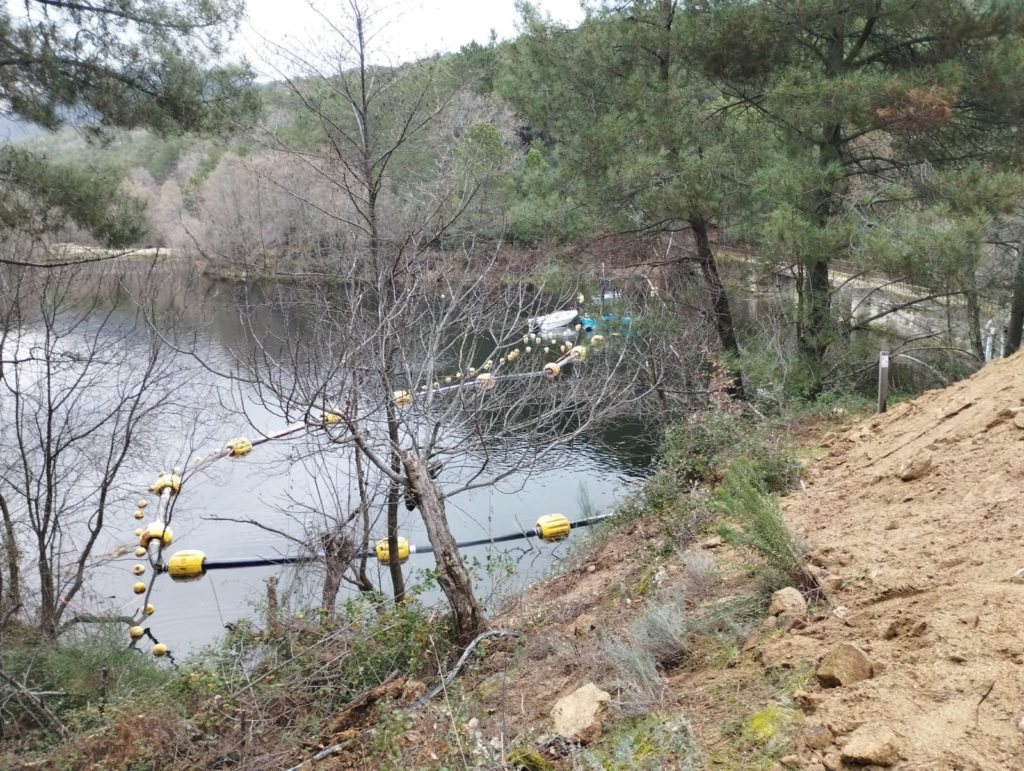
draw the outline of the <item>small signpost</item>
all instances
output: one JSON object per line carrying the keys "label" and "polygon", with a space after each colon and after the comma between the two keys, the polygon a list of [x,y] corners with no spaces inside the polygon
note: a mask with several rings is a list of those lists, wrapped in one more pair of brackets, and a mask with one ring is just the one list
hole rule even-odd
{"label": "small signpost", "polygon": [[890,356],[888,350],[883,350],[879,352],[878,373],[878,386],[877,413],[884,413],[886,410],[889,385],[889,374]]}

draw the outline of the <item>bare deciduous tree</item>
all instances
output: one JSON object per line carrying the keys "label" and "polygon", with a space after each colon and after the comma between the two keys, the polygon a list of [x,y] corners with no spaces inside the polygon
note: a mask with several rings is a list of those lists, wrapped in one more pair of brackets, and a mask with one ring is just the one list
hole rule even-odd
{"label": "bare deciduous tree", "polygon": [[[565,336],[528,336],[527,318],[575,304],[579,287],[570,282],[556,288],[530,283],[531,264],[503,265],[499,246],[481,246],[462,224],[508,155],[500,129],[463,113],[456,131],[448,109],[459,100],[460,86],[436,61],[396,67],[382,66],[371,58],[374,18],[358,0],[349,0],[345,22],[331,25],[339,46],[324,57],[281,51],[289,64],[282,76],[312,129],[304,144],[283,133],[268,132],[264,141],[318,183],[297,187],[297,177],[265,175],[268,182],[332,224],[347,248],[333,250],[310,271],[293,272],[260,303],[255,300],[240,309],[243,318],[257,319],[269,307],[292,321],[288,335],[252,334],[253,350],[237,352],[235,378],[255,385],[265,405],[293,420],[315,409],[334,413],[338,420],[310,439],[326,454],[351,453],[366,469],[359,483],[359,509],[336,507],[336,520],[323,526],[325,537],[348,539],[363,553],[369,544],[366,523],[384,514],[389,568],[396,602],[405,596],[399,533],[401,503],[418,508],[436,557],[438,580],[453,612],[456,636],[468,640],[484,623],[484,616],[447,521],[446,501],[468,490],[522,479],[522,474],[651,391],[650,381],[637,375],[638,338],[626,326],[585,341],[572,329]],[[325,602],[333,595],[335,577],[329,568]]]}
{"label": "bare deciduous tree", "polygon": [[[5,361],[0,377],[0,508],[3,512],[7,592],[3,603],[34,608],[41,631],[55,636],[70,604],[78,596],[97,557],[93,552],[113,509],[130,507],[123,482],[156,425],[177,425],[180,405],[174,403],[175,367],[170,352],[148,333],[139,312],[120,284],[116,264],[103,268],[10,269],[0,276],[3,316],[0,320],[0,354]],[[127,270],[146,271],[129,264]],[[31,565],[32,577],[24,575]]]}

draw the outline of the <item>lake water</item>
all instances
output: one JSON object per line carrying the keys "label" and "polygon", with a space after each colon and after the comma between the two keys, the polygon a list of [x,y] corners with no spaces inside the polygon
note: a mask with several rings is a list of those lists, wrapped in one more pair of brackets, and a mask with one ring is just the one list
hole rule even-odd
{"label": "lake water", "polygon": [[[287,536],[299,539],[332,509],[347,510],[353,505],[349,488],[351,453],[336,452],[328,463],[319,465],[320,480],[332,482],[317,489],[302,458],[311,445],[303,437],[266,443],[244,458],[222,460],[187,480],[175,503],[173,523],[175,542],[169,550],[200,549],[212,560],[297,554],[301,548]],[[571,519],[610,511],[646,473],[653,448],[653,437],[625,423],[556,451],[533,474],[513,476],[494,487],[465,492],[445,501],[450,526],[458,541],[502,535],[532,527],[539,516],[559,511]],[[224,624],[258,612],[254,605],[263,599],[265,579],[278,574],[282,594],[292,593],[295,606],[317,606],[316,567],[264,567],[213,571],[196,582],[176,583],[160,575],[150,599],[157,609],[148,624],[153,634],[179,655],[213,641],[222,634]],[[204,455],[230,438],[283,428],[284,420],[261,407],[246,391],[216,377],[196,359],[185,357],[181,397],[207,406],[204,443],[189,449],[184,437],[172,430],[159,438],[151,474],[132,479],[136,496],[150,500],[145,523],[155,511],[155,499],[144,492],[159,470],[181,463],[192,454]],[[478,594],[490,607],[542,576],[572,548],[573,539],[553,546],[532,539],[466,549],[463,556],[479,571]],[[169,288],[165,303],[181,305],[185,317],[204,321],[195,349],[203,363],[223,362],[227,350],[236,348],[245,335],[232,303],[238,286],[202,281],[190,285],[187,297]],[[129,555],[96,565],[88,589],[74,601],[71,612],[133,613],[140,602],[131,592],[131,566],[139,561]],[[114,516],[96,552],[109,554],[134,542],[131,500]],[[407,512],[403,505],[401,531],[414,545],[428,544],[418,511]],[[413,555],[404,566],[409,587],[434,565],[431,554]],[[370,560],[369,576],[386,591],[390,588],[387,570]],[[513,570],[486,573],[487,559],[499,556]],[[384,536],[383,515],[376,511],[371,543]],[[435,590],[422,598],[429,603],[443,600]],[[324,499],[329,486],[337,498]],[[244,417],[233,405],[245,404]]]}

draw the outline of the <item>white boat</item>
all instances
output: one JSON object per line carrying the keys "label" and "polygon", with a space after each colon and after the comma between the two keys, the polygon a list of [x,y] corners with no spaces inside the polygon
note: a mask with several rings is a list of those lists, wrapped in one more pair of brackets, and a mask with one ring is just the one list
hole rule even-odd
{"label": "white boat", "polygon": [[574,310],[566,310],[527,319],[531,331],[538,332],[551,331],[569,326],[575,322],[578,317],[578,311]]}

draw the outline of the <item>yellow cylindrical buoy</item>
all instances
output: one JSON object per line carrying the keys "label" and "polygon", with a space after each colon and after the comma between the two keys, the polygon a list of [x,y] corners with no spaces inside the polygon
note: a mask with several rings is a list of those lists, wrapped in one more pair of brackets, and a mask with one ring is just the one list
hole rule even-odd
{"label": "yellow cylindrical buoy", "polygon": [[159,521],[153,521],[139,534],[139,542],[140,546],[147,547],[151,540],[157,540],[161,542],[163,546],[169,546],[173,541],[173,532],[170,527]]}
{"label": "yellow cylindrical buoy", "polygon": [[141,520],[144,516],[144,512],[140,509],[138,509],[133,512],[133,517],[137,520]]}
{"label": "yellow cylindrical buoy", "polygon": [[180,491],[181,483],[181,477],[177,474],[172,474],[165,472],[160,472],[156,481],[148,487],[149,491],[160,495],[166,489],[170,489],[172,494],[176,494]]}
{"label": "yellow cylindrical buoy", "polygon": [[[387,538],[376,543],[375,551],[377,558],[382,565],[386,565],[390,564],[390,558]],[[408,540],[404,537],[398,537],[398,562],[403,563],[408,559],[410,552],[410,548]]]}
{"label": "yellow cylindrical buoy", "polygon": [[200,550],[183,550],[172,555],[167,564],[167,571],[173,581],[180,582],[196,580],[205,574],[204,565],[207,556]]}
{"label": "yellow cylindrical buoy", "polygon": [[134,556],[141,558],[147,554],[146,548],[141,546],[137,546],[134,551]]}
{"label": "yellow cylindrical buoy", "polygon": [[144,565],[140,564],[135,564],[132,569],[133,574],[137,576],[144,574],[146,569]]}
{"label": "yellow cylindrical buoy", "polygon": [[133,586],[133,592],[136,594],[141,594],[145,593],[146,589],[146,584],[140,581],[141,582],[136,582]]}
{"label": "yellow cylindrical buoy", "polygon": [[138,528],[134,531],[134,535],[137,537],[141,537],[144,531],[140,528]]}
{"label": "yellow cylindrical buoy", "polygon": [[247,455],[252,451],[253,447],[252,441],[245,437],[238,437],[231,440],[226,443],[224,449],[228,451],[228,457],[241,457]]}
{"label": "yellow cylindrical buoy", "polygon": [[485,390],[491,390],[496,386],[497,382],[494,377],[494,376],[488,373],[479,374],[476,379],[479,385]]}
{"label": "yellow cylindrical buoy", "polygon": [[587,351],[586,347],[581,345],[577,345],[571,349],[571,353],[581,361],[585,360],[587,355]]}
{"label": "yellow cylindrical buoy", "polygon": [[398,390],[393,393],[393,396],[395,404],[400,407],[408,406],[412,401],[412,395],[407,390]]}
{"label": "yellow cylindrical buoy", "polygon": [[571,527],[567,518],[563,514],[557,513],[541,516],[536,523],[536,531],[541,539],[547,541],[555,541],[564,539],[569,535]]}
{"label": "yellow cylindrical buoy", "polygon": [[144,629],[140,626],[132,626],[129,630],[129,634],[132,639],[140,639],[144,633]]}
{"label": "yellow cylindrical buoy", "polygon": [[156,657],[162,657],[167,654],[168,650],[167,646],[162,643],[158,643],[153,646],[152,650],[152,654]]}
{"label": "yellow cylindrical buoy", "polygon": [[144,609],[145,615],[150,616],[155,612],[155,606],[152,604],[147,604]]}
{"label": "yellow cylindrical buoy", "polygon": [[139,499],[136,504],[138,509],[144,509],[148,504],[148,502],[144,499]]}
{"label": "yellow cylindrical buoy", "polygon": [[602,344],[605,340],[604,336],[599,334],[595,334],[591,339],[591,344],[596,346]]}
{"label": "yellow cylindrical buoy", "polygon": [[549,378],[558,378],[561,369],[558,363],[550,362],[544,365],[543,370],[544,374]]}
{"label": "yellow cylindrical buoy", "polygon": [[530,346],[526,346],[525,349],[525,353],[529,354],[530,353],[532,352],[532,347]]}

